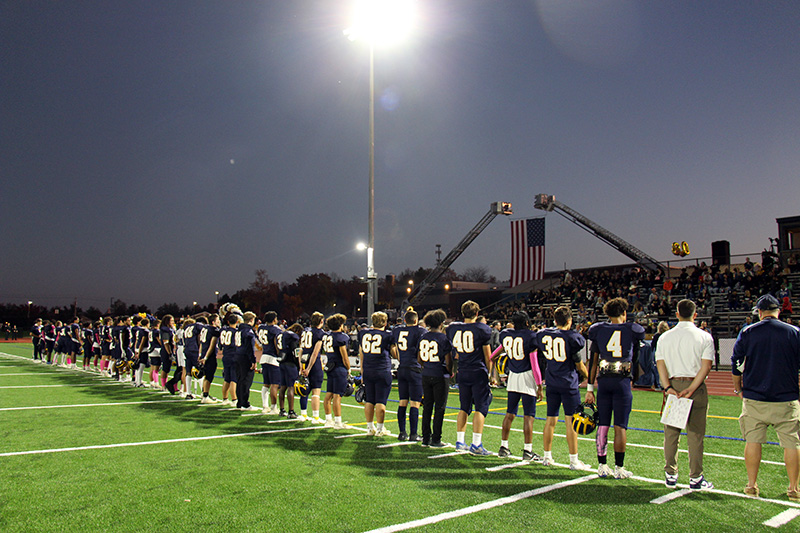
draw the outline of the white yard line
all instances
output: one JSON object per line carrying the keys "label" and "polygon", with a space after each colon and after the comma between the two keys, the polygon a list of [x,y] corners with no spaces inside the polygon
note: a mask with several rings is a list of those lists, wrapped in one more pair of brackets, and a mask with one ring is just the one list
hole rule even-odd
{"label": "white yard line", "polygon": [[763,522],[762,524],[769,527],[777,528],[781,526],[786,524],[798,516],[800,516],[800,510],[794,509],[788,509],[768,520]]}
{"label": "white yard line", "polygon": [[412,441],[399,441],[393,443],[385,444],[377,446],[377,448],[386,448],[417,444],[419,443]]}
{"label": "white yard line", "polygon": [[176,400],[162,400],[140,401],[125,402],[103,403],[81,404],[58,405],[42,406],[14,407],[0,408],[0,411],[34,410],[41,409],[56,409],[65,408],[88,407],[114,406],[125,405],[150,404],[154,403],[181,402],[189,401],[191,400],[178,399]]}
{"label": "white yard line", "polygon": [[[0,377],[4,377],[23,376],[31,376],[35,375],[38,376],[47,375],[40,372],[35,372],[33,373],[18,373],[0,374]],[[0,367],[1,368],[7,368],[5,367]],[[55,375],[55,373],[52,374]]]}
{"label": "white yard line", "polygon": [[[706,490],[692,491],[689,492],[709,493],[757,500],[800,509],[800,503],[784,500],[780,500],[764,498],[757,498],[753,496],[745,495],[744,493],[728,491],[719,489],[704,489]],[[664,480],[660,480],[638,476],[631,476],[631,479],[637,480],[659,485],[664,485]],[[688,484],[678,484],[678,487],[682,489],[689,489]]]}
{"label": "white yard line", "polygon": [[74,387],[98,386],[107,385],[112,385],[117,384],[114,382],[96,382],[98,383],[75,384],[65,384],[43,385],[30,385],[22,386],[24,385],[14,386],[0,386],[0,389],[19,389],[42,388]]}
{"label": "white yard line", "polygon": [[649,502],[655,504],[662,504],[684,496],[691,493],[691,489],[681,489],[679,490],[675,490],[663,496],[654,499]]}
{"label": "white yard line", "polygon": [[579,484],[596,478],[598,476],[593,474],[519,493],[506,497],[459,509],[425,518],[372,530],[367,533],[389,533],[401,531],[409,529],[422,527],[447,520],[464,516],[515,502],[549,492],[555,490]]}
{"label": "white yard line", "polygon": [[128,447],[171,443],[186,442],[209,440],[242,437],[312,430],[318,429],[322,426],[312,426],[308,427],[242,433],[196,437],[138,442],[123,443],[63,448],[0,453],[0,457],[55,453],[99,449]]}

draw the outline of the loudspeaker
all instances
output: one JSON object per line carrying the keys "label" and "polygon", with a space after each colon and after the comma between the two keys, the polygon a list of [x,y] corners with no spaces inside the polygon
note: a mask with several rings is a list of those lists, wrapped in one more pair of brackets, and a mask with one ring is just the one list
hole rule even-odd
{"label": "loudspeaker", "polygon": [[726,239],[721,241],[715,241],[711,243],[712,247],[712,264],[723,265],[730,265],[730,243]]}

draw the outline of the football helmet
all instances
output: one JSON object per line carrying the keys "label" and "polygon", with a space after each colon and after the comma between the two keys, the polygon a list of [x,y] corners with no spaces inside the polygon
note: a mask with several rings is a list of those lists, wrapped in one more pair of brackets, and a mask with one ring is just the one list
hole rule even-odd
{"label": "football helmet", "polygon": [[362,405],[365,403],[365,396],[366,392],[363,383],[359,383],[358,387],[354,393],[354,398],[356,402]]}
{"label": "football helmet", "polygon": [[294,386],[295,395],[303,397],[307,397],[310,391],[309,382],[307,377],[301,375],[296,379]]}
{"label": "football helmet", "polygon": [[348,376],[346,388],[343,397],[347,397],[352,396],[355,390],[355,381],[352,376]]}
{"label": "football helmet", "polygon": [[508,355],[504,353],[497,357],[496,365],[496,369],[499,374],[506,374],[507,367],[508,363]]}
{"label": "football helmet", "polygon": [[196,366],[192,368],[191,372],[191,376],[196,379],[200,379],[204,377],[204,373],[203,369]]}
{"label": "football helmet", "polygon": [[592,433],[596,428],[599,418],[599,414],[594,404],[588,404],[584,402],[580,404],[577,410],[573,415],[572,425],[574,430],[581,435],[587,435]]}
{"label": "football helmet", "polygon": [[121,360],[116,360],[114,365],[116,370],[120,372],[125,372],[129,370],[130,368],[130,361],[123,359],[119,359]]}

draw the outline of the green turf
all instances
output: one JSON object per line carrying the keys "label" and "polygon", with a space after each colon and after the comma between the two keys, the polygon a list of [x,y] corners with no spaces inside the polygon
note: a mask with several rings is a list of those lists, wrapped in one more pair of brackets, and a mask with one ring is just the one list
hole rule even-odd
{"label": "green turf", "polygon": [[[437,515],[592,474],[555,467],[530,465],[490,472],[485,468],[509,464],[506,459],[460,455],[434,459],[428,456],[454,451],[410,445],[378,449],[377,444],[396,442],[396,438],[333,438],[358,431],[336,431],[268,416],[241,416],[240,412],[190,402],[164,402],[175,397],[119,384],[97,376],[0,356],[0,387],[23,385],[87,385],[79,386],[14,389],[0,388],[0,408],[93,404],[89,407],[0,411],[0,453],[264,432],[274,433],[214,439],[0,457],[0,530],[19,531],[187,531],[364,531]],[[734,531],[771,530],[761,523],[788,508],[783,505],[715,493],[693,493],[658,506],[649,501],[673,492],[662,485],[638,480],[595,479],[497,507],[418,528],[427,531],[560,531],[601,528],[608,531],[676,530],[681,531]],[[746,479],[738,428],[739,399],[712,396],[707,434],[729,439],[706,438],[705,474],[721,490],[740,492]],[[636,390],[625,466],[638,476],[659,480],[663,478],[662,436],[658,422],[661,394]],[[785,501],[787,479],[782,465],[763,464],[759,478],[763,497]],[[501,414],[488,415],[483,443],[494,452],[499,446]],[[348,398],[344,418],[357,427],[364,427],[363,409]],[[580,439],[580,458],[596,467],[593,438]],[[30,344],[4,344],[0,352],[30,357]],[[565,438],[556,436],[553,453],[558,463],[568,462]],[[445,426],[445,440],[454,442],[456,409],[449,409]],[[512,453],[522,453],[521,419],[510,436]],[[775,445],[764,446],[764,460],[782,461],[782,450]],[[535,421],[534,450],[541,453],[542,420]],[[492,412],[504,413],[504,391],[496,391]],[[688,458],[680,453],[681,482],[687,482]],[[800,518],[782,527],[789,532],[800,528]],[[387,426],[396,434],[395,415],[388,413]],[[98,403],[144,402],[100,407]],[[260,394],[250,395],[254,405],[260,405]],[[457,406],[457,395],[450,395],[449,406]],[[398,404],[390,400],[388,410],[395,411]],[[556,433],[564,435],[562,423]]]}

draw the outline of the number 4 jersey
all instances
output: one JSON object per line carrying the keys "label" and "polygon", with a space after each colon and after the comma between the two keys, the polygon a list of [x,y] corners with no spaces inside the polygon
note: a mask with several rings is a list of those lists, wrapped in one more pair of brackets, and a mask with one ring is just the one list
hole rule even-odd
{"label": "number 4 jersey", "polygon": [[637,323],[627,322],[620,324],[613,324],[609,322],[601,322],[590,326],[586,337],[592,342],[592,352],[599,353],[599,359],[611,362],[632,362],[634,349],[634,345],[638,345],[639,341],[644,339],[645,333],[644,328]]}

